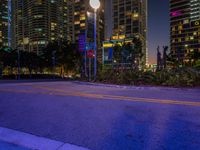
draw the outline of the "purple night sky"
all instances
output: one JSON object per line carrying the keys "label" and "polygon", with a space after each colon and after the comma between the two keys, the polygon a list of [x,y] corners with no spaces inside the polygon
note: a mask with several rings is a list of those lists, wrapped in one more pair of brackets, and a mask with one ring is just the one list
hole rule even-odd
{"label": "purple night sky", "polygon": [[170,32],[169,13],[169,0],[148,0],[149,6],[148,15],[149,13],[148,20],[148,40],[149,58],[149,63],[151,64],[156,62],[156,50],[158,45],[160,45],[161,48],[164,45],[168,45],[169,47]]}
{"label": "purple night sky", "polygon": [[[151,64],[156,62],[156,49],[159,44],[161,48],[164,45],[169,45],[169,36],[170,34],[169,29],[170,31],[169,22],[169,0],[148,0],[148,6],[149,4],[148,13],[148,39],[149,59],[149,63]],[[107,28],[108,30],[106,31],[107,35],[107,37],[110,37],[112,26],[111,18],[112,14],[110,7],[111,7],[111,0],[108,0],[106,4],[106,8],[107,14],[106,12]]]}

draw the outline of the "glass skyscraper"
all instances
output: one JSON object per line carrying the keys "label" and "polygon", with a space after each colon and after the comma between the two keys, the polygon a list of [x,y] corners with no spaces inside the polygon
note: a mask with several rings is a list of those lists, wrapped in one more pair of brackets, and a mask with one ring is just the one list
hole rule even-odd
{"label": "glass skyscraper", "polygon": [[12,3],[13,15],[12,19],[13,27],[13,38],[12,36],[13,43],[13,47],[28,51],[36,52],[37,54],[41,54],[41,51],[49,42],[63,40],[71,40],[70,28],[69,15],[69,11],[68,6],[70,5],[68,0],[49,0],[51,1],[43,0],[13,0]]}
{"label": "glass skyscraper", "polygon": [[184,64],[189,62],[190,64],[194,61],[192,57],[190,56],[196,52],[200,52],[200,0],[170,0],[170,16],[171,36],[171,51],[178,61]]}
{"label": "glass skyscraper", "polygon": [[147,64],[148,63],[148,59],[147,40],[147,0],[112,0],[112,12],[113,32],[113,36],[117,38],[118,37],[123,34],[125,38],[130,38],[136,36],[137,36],[141,39],[143,46],[143,51],[142,51],[144,56],[143,59],[143,64]]}
{"label": "glass skyscraper", "polygon": [[10,47],[11,45],[11,0],[1,0],[0,3],[0,47]]}
{"label": "glass skyscraper", "polygon": [[[49,42],[62,40],[66,40],[74,42],[78,42],[80,35],[86,35],[86,33],[94,33],[89,28],[88,19],[92,16],[87,16],[93,12],[89,4],[89,0],[28,0],[13,0],[12,3],[13,15],[12,19],[13,27],[13,47],[23,50],[37,52],[35,53],[40,54],[42,50]],[[101,7],[98,11],[97,20],[97,32],[98,32],[97,36],[98,46],[101,47],[100,44],[104,39],[104,5],[103,0],[101,0]],[[87,40],[91,40],[88,35]]]}

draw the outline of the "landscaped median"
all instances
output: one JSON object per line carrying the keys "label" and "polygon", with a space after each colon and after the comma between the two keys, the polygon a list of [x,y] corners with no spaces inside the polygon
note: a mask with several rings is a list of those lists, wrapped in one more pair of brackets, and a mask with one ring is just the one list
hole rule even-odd
{"label": "landscaped median", "polygon": [[143,85],[162,86],[182,87],[191,87],[200,86],[200,70],[193,68],[175,68],[177,69],[164,70],[156,72],[148,71],[128,70],[114,70],[110,69],[104,70],[99,72],[98,76],[97,81],[103,83],[107,83],[123,85]]}

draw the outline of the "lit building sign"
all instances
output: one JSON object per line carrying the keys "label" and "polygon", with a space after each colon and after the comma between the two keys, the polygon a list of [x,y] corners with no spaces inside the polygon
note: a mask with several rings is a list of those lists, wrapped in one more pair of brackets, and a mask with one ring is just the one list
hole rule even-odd
{"label": "lit building sign", "polygon": [[192,27],[199,26],[200,26],[200,20],[196,20],[198,21],[192,21],[191,24]]}
{"label": "lit building sign", "polygon": [[176,17],[182,15],[182,12],[178,10],[179,11],[174,11],[169,14],[173,17]]}
{"label": "lit building sign", "polygon": [[125,39],[127,37],[124,35],[115,35],[117,36],[112,36],[113,41],[114,40]]}
{"label": "lit building sign", "polygon": [[107,41],[103,42],[103,46],[104,48],[108,48],[112,47],[117,44],[117,45],[122,46],[124,42],[127,43],[132,43],[132,42],[131,38],[130,40],[124,40],[126,41],[122,40],[124,41],[120,40],[115,40]]}
{"label": "lit building sign", "polygon": [[102,52],[103,55],[102,56],[103,64],[108,64],[112,62],[113,56],[114,47],[117,45],[119,46],[123,46],[124,43],[128,43],[126,44],[131,43],[133,45],[134,45],[133,43],[133,39],[131,38],[127,39],[123,39],[113,40],[104,41],[103,43]]}

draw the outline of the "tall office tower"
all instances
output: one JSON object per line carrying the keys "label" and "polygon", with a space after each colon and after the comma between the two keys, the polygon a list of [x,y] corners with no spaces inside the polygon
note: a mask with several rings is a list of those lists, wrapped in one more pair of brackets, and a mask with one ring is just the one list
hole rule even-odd
{"label": "tall office tower", "polygon": [[13,0],[12,2],[13,16],[13,47],[28,51],[36,52],[37,54],[41,54],[43,49],[49,42],[63,40],[69,40],[73,37],[68,33],[70,33],[69,16],[69,11],[68,6],[70,5],[68,0],[53,0],[49,1],[45,0]]}
{"label": "tall office tower", "polygon": [[[74,20],[73,37],[73,41],[78,41],[81,36],[85,36],[87,42],[93,42],[94,38],[94,10],[90,7],[89,0],[74,0],[73,8],[74,16]],[[100,0],[101,4],[101,5],[97,12],[97,43],[98,47],[97,54],[98,60],[101,62],[102,57],[101,52],[102,54],[101,45],[102,41],[104,40],[104,0]]]}
{"label": "tall office tower", "polygon": [[10,47],[11,41],[10,42],[11,34],[11,0],[2,0],[4,1],[0,1],[0,48],[3,47]]}
{"label": "tall office tower", "polygon": [[191,55],[191,53],[197,52],[199,51],[200,53],[200,0],[170,0],[170,16],[171,36],[171,40],[170,38],[171,44],[171,51],[180,63],[185,63],[193,61]]}
{"label": "tall office tower", "polygon": [[147,41],[147,0],[113,0],[112,3],[113,11],[112,9],[113,19],[113,35],[116,37],[120,35],[125,35],[121,37],[129,38],[132,37],[137,36],[142,40],[143,48],[143,56],[144,54],[143,60],[143,64],[146,64],[148,61]]}

